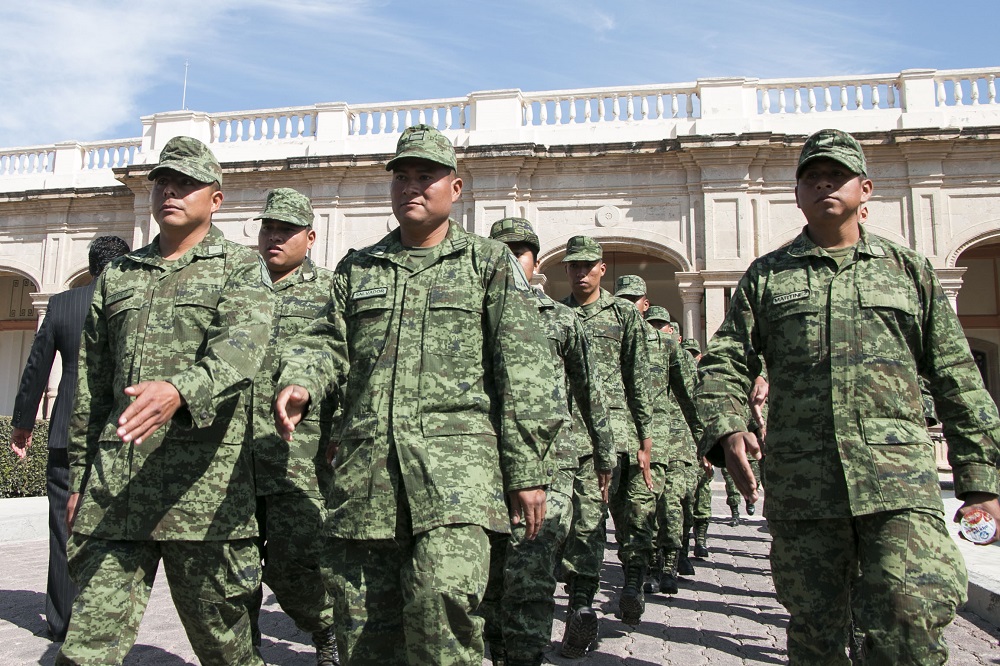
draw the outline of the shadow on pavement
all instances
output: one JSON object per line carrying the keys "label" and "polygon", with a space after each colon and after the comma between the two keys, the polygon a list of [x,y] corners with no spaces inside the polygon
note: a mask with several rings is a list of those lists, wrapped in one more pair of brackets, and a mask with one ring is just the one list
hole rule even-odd
{"label": "shadow on pavement", "polygon": [[47,634],[47,625],[43,616],[45,605],[45,593],[28,590],[0,590],[0,619],[19,627],[32,634],[41,636]]}

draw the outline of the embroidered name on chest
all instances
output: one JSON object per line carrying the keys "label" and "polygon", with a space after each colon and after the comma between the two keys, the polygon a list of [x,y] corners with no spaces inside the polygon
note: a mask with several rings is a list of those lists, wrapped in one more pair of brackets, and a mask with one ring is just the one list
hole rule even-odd
{"label": "embroidered name on chest", "polygon": [[106,298],[105,305],[111,305],[126,299],[134,294],[135,290],[134,288],[129,288],[112,294]]}
{"label": "embroidered name on chest", "polygon": [[350,297],[354,301],[356,301],[376,297],[382,297],[387,294],[388,288],[386,287],[378,287],[380,288],[375,288],[357,291]]}
{"label": "embroidered name on chest", "polygon": [[809,296],[809,290],[802,290],[774,297],[772,303],[773,305],[777,305],[804,299]]}

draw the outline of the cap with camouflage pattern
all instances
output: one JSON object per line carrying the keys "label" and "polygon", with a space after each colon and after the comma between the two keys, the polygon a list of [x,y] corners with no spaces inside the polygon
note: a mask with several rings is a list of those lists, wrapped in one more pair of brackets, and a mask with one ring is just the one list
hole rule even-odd
{"label": "cap with camouflage pattern", "polygon": [[614,295],[619,297],[626,296],[645,296],[647,292],[645,281],[639,275],[623,275],[616,278]]}
{"label": "cap with camouflage pattern", "polygon": [[653,305],[649,307],[646,313],[646,321],[659,321],[665,323],[670,323],[670,313],[665,307]]}
{"label": "cap with camouflage pattern", "polygon": [[308,227],[312,225],[314,220],[314,214],[309,198],[292,188],[276,188],[268,194],[264,210],[261,214],[254,218],[259,220],[270,219],[276,220],[297,226]]}
{"label": "cap with camouflage pattern", "polygon": [[574,236],[569,239],[566,248],[566,254],[562,261],[564,263],[577,261],[588,262],[597,261],[603,259],[603,251],[599,243],[593,238],[586,236]]}
{"label": "cap with camouflage pattern", "polygon": [[536,258],[541,249],[538,237],[535,233],[530,222],[524,218],[514,217],[507,217],[496,222],[491,226],[490,238],[506,244],[520,242],[526,243],[533,248]]}
{"label": "cap with camouflage pattern", "polygon": [[681,343],[681,347],[696,355],[701,353],[701,349],[700,344],[697,339],[693,338],[685,338]]}
{"label": "cap with camouflage pattern", "polygon": [[810,136],[805,142],[800,153],[796,175],[797,180],[808,161],[820,158],[829,158],[841,164],[855,174],[867,174],[866,160],[862,147],[851,134],[837,129],[823,129]]}
{"label": "cap with camouflage pattern", "polygon": [[148,174],[148,180],[154,180],[162,170],[169,169],[190,177],[199,182],[206,183],[218,182],[221,187],[223,178],[221,166],[209,147],[197,139],[185,136],[178,136],[169,140],[161,151],[158,164]]}
{"label": "cap with camouflage pattern", "polygon": [[681,328],[679,323],[675,321],[671,320],[669,323],[675,333],[679,335],[681,334]]}
{"label": "cap with camouflage pattern", "polygon": [[409,158],[425,159],[445,166],[457,171],[457,161],[454,148],[450,140],[438,130],[426,124],[418,124],[405,129],[398,140],[395,155],[386,165],[386,170],[390,172],[399,160]]}

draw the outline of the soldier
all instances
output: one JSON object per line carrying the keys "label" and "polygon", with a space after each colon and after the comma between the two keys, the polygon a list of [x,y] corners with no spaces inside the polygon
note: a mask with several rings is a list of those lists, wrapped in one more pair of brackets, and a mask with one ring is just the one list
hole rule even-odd
{"label": "soldier", "polygon": [[[712,516],[712,501],[711,482],[714,475],[714,467],[707,459],[702,456],[699,461],[700,473],[696,472],[697,480],[694,493],[693,516],[694,545],[693,556],[702,559],[708,557],[707,540],[708,529]],[[682,348],[686,349],[693,357],[696,367],[702,356],[701,346],[698,340],[693,338],[685,338],[682,343]]]}
{"label": "soldier", "polygon": [[[571,294],[561,302],[571,307],[582,320],[590,338],[610,411],[614,439],[618,453],[618,461],[609,504],[615,523],[616,539],[620,547],[626,540],[627,489],[633,476],[641,475],[646,487],[652,490],[652,479],[650,470],[652,414],[650,375],[644,324],[636,307],[601,288],[601,279],[607,270],[601,246],[591,237],[575,236],[569,239],[563,260],[571,287]],[[571,613],[567,621],[561,654],[573,658],[582,657],[599,632],[598,619],[592,607],[594,596],[598,589],[605,542],[605,508],[591,491],[590,496],[578,495],[580,507],[574,509],[574,524],[563,557],[563,567],[567,574]],[[589,478],[593,471],[582,467],[579,474]]]}
{"label": "soldier", "polygon": [[771,420],[767,435],[765,512],[772,537],[771,566],[778,598],[789,611],[788,653],[791,664],[845,663],[852,601],[867,663],[944,664],[948,656],[942,633],[966,595],[966,569],[946,526],[933,449],[925,426],[919,376],[926,378],[947,437],[957,497],[965,501],[956,518],[975,507],[1000,519],[996,466],[1000,419],[972,358],[960,324],[929,262],[916,252],[866,232],[863,222],[872,187],[861,146],[849,133],[824,129],[806,139],[797,164],[795,198],[807,221],[804,230],[790,245],[755,259],[736,288],[725,320],[699,365],[698,404],[707,428],[703,446],[715,462],[723,459],[745,497],[756,499],[756,481],[746,458],[759,456],[759,442],[747,429],[746,404],[752,381],[766,365],[771,383]]}
{"label": "soldier", "polygon": [[[306,255],[316,240],[313,209],[308,198],[292,188],[276,188],[268,194],[258,234],[258,250],[264,260],[273,285],[274,319],[267,353],[253,384],[252,456],[257,497],[257,515],[264,562],[263,580],[273,591],[280,606],[303,632],[310,633],[317,650],[317,665],[327,666],[339,663],[333,626],[332,601],[326,591],[321,566],[324,541],[322,537],[326,498],[332,482],[332,471],[324,456],[331,434],[333,402],[323,399],[298,428],[295,440],[286,443],[276,430],[272,409],[280,357],[278,346],[316,319],[333,297],[333,272],[315,265]],[[253,616],[259,613],[261,599],[259,587]]]}
{"label": "soldier", "polygon": [[149,204],[161,231],[150,244],[112,262],[99,277],[83,334],[77,399],[69,448],[71,492],[67,513],[73,532],[69,568],[80,588],[65,642],[56,660],[60,664],[120,664],[132,647],[161,558],[178,613],[195,653],[203,664],[264,664],[252,645],[248,605],[261,580],[251,458],[245,444],[247,411],[243,398],[259,368],[268,341],[272,312],[267,274],[257,253],[225,239],[211,219],[223,202],[221,166],[207,146],[190,136],[168,140],[148,178],[153,181]]}
{"label": "soldier", "polygon": [[509,533],[511,520],[503,500],[506,494],[515,525],[524,520],[524,539],[534,539],[541,525],[545,507],[545,487],[552,482],[556,469],[544,458],[563,421],[564,406],[552,389],[559,385],[553,363],[537,363],[550,354],[525,276],[504,244],[467,233],[448,217],[463,188],[451,142],[436,129],[418,124],[403,131],[387,170],[393,172],[389,195],[399,226],[375,245],[347,254],[336,270],[334,299],[324,316],[284,347],[276,410],[281,433],[289,438],[314,396],[323,397],[335,384],[344,384],[342,411],[326,527],[330,542],[337,642],[345,662],[353,664],[479,664],[483,655],[482,619],[473,615],[486,588],[489,563],[489,532]]}
{"label": "soldier", "polygon": [[[524,529],[516,527],[509,538],[504,535],[494,541],[491,557],[490,582],[480,610],[486,621],[485,632],[493,662],[515,666],[540,664],[551,636],[558,555],[569,533],[572,517],[574,486],[581,459],[596,459],[587,468],[598,468],[598,473],[582,481],[606,497],[616,459],[608,411],[603,401],[603,391],[588,349],[589,344],[582,323],[573,311],[538,291],[536,306],[556,365],[556,375],[563,378],[568,412],[573,415],[569,427],[562,428],[553,446],[551,456],[558,469],[547,494],[545,519],[536,540],[524,540]],[[505,218],[492,225],[490,237],[506,244],[518,260],[530,282],[537,269],[540,244],[529,222],[522,218]]]}
{"label": "soldier", "polygon": [[[663,544],[661,571],[662,592],[677,593],[676,577],[683,524],[681,497],[687,494],[691,479],[685,463],[688,457],[693,458],[694,443],[691,437],[691,428],[701,434],[693,399],[694,377],[683,372],[681,362],[690,362],[690,356],[681,350],[675,335],[661,330],[646,321],[645,330],[651,378],[651,397],[654,408],[653,436],[659,444],[653,452],[651,470],[652,488],[648,488],[638,477],[632,477],[628,491],[627,538],[621,549],[627,579],[618,604],[622,622],[633,625],[639,624],[645,607],[643,582],[648,568]],[[650,310],[644,279],[636,275],[623,275],[616,282],[616,297],[631,301],[640,312]],[[653,311],[664,330],[669,324],[658,311]],[[663,533],[667,540],[660,545],[659,533]]]}

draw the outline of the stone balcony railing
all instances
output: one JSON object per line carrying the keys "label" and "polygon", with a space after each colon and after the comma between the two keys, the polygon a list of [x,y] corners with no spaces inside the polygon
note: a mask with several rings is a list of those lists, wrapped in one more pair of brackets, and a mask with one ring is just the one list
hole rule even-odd
{"label": "stone balcony railing", "polygon": [[309,106],[209,114],[189,111],[165,112],[142,118],[142,138],[94,142],[69,142],[46,146],[0,149],[0,192],[115,186],[112,168],[154,162],[162,146],[173,136],[188,134],[211,144],[222,163],[326,155],[379,155],[393,152],[397,135],[407,126],[421,121],[441,129],[460,147],[518,144],[569,145],[654,141],[699,135],[738,135],[752,131],[805,135],[822,127],[835,126],[854,133],[919,128],[956,128],[1000,126],[1000,111],[995,84],[1000,68],[957,70],[906,70],[897,74],[791,79],[717,78],[690,83],[533,92],[510,90],[472,92],[467,97],[374,104],[319,103]]}

